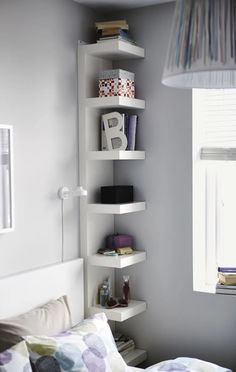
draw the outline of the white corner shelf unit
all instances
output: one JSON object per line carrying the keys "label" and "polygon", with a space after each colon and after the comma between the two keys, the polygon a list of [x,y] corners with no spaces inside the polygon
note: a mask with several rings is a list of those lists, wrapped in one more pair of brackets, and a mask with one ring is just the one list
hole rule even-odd
{"label": "white corner shelf unit", "polygon": [[[85,314],[89,315],[104,311],[110,321],[122,322],[145,311],[146,307],[145,301],[139,301],[132,299],[127,307],[110,309],[104,308],[97,304],[99,286],[107,276],[111,278],[113,293],[115,286],[115,269],[120,269],[146,261],[146,253],[142,251],[135,251],[130,255],[110,257],[97,254],[98,249],[103,247],[105,237],[115,232],[115,215],[145,211],[146,207],[145,201],[136,201],[132,203],[116,204],[101,204],[99,194],[100,186],[114,185],[114,161],[135,160],[145,160],[145,151],[100,151],[100,122],[101,114],[118,109],[131,109],[135,112],[145,108],[145,101],[140,99],[133,99],[125,97],[97,97],[98,93],[97,79],[100,71],[113,68],[113,61],[118,61],[124,59],[131,59],[144,58],[145,54],[144,49],[126,42],[117,40],[111,40],[106,42],[87,45],[78,45],[78,102],[79,124],[79,182],[88,192],[88,196],[80,199],[80,239],[81,255],[85,260]],[[140,363],[146,359],[146,351],[136,348],[125,357],[129,365],[134,366]]]}

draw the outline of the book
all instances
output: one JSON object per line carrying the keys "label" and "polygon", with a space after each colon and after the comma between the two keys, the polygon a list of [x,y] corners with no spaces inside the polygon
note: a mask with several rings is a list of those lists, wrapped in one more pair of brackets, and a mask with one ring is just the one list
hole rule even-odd
{"label": "book", "polygon": [[228,285],[217,283],[216,288],[217,289],[227,290],[225,289],[235,290],[236,292],[236,285]]}
{"label": "book", "polygon": [[134,346],[135,345],[133,340],[131,339],[125,342],[126,341],[119,341],[116,343],[117,349],[120,353],[121,352],[125,350],[131,346]]}
{"label": "book", "polygon": [[217,285],[216,288],[216,294],[231,295],[236,295],[236,287],[234,286]]}
{"label": "book", "polygon": [[137,115],[131,115],[129,116],[128,133],[128,150],[133,151],[135,150],[136,139],[136,135],[137,119],[138,118]]}
{"label": "book", "polygon": [[113,21],[97,22],[96,21],[95,26],[99,31],[101,29],[114,28],[129,29],[129,27],[126,20],[117,20]]}
{"label": "book", "polygon": [[118,28],[107,28],[109,29],[105,29],[99,30],[97,32],[97,36],[98,38],[102,37],[111,36],[116,36],[118,35],[126,37],[129,36],[127,30],[125,30]]}
{"label": "book", "polygon": [[134,344],[132,345],[125,350],[120,352],[121,356],[123,357],[127,355],[132,351],[135,349],[135,345]]}
{"label": "book", "polygon": [[236,285],[236,272],[235,274],[229,273],[231,274],[219,272],[218,274],[219,282],[220,284],[231,285]]}
{"label": "book", "polygon": [[236,267],[218,267],[218,272],[227,273],[235,273],[236,275]]}
{"label": "book", "polygon": [[120,36],[121,35],[116,35],[114,36],[110,36],[104,37],[97,39],[98,44],[100,42],[101,42],[113,40],[117,40],[124,41],[131,43],[135,45],[137,44],[134,40],[128,37]]}

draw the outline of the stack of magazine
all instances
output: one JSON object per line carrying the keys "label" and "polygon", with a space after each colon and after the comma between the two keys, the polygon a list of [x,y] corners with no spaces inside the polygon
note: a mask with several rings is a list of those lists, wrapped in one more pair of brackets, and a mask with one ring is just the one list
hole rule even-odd
{"label": "stack of magazine", "polygon": [[136,44],[134,40],[130,37],[129,32],[129,26],[126,21],[127,20],[116,20],[114,21],[100,22],[96,22],[95,24],[97,36],[97,42],[102,42],[112,40],[120,40],[135,44]]}
{"label": "stack of magazine", "polygon": [[127,355],[132,351],[135,349],[135,345],[134,340],[127,336],[117,333],[118,334],[114,334],[114,337],[116,345],[118,351],[121,355],[123,357]]}
{"label": "stack of magazine", "polygon": [[236,267],[218,267],[218,278],[219,280],[216,286],[216,293],[220,294],[229,295],[236,295]]}

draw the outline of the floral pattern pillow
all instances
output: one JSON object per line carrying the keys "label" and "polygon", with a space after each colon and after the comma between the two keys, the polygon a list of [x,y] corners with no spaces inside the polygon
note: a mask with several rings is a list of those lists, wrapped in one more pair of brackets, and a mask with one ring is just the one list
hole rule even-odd
{"label": "floral pattern pillow", "polygon": [[31,365],[30,367],[29,354],[24,340],[16,345],[0,354],[0,372],[32,372]]}
{"label": "floral pattern pillow", "polygon": [[25,337],[26,342],[30,353],[31,360],[36,364],[38,360],[44,356],[51,356],[59,365],[62,372],[68,371],[73,372],[127,372],[127,367],[124,361],[118,352],[109,326],[105,314],[99,314],[90,319],[87,319],[75,327],[70,330],[53,337],[39,336],[29,336]]}

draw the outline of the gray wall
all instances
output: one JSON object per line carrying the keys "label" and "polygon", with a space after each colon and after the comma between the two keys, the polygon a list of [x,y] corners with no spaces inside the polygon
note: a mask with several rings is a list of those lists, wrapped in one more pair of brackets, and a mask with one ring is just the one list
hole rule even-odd
{"label": "gray wall", "polygon": [[[193,292],[192,287],[192,234],[191,179],[192,175],[191,164],[191,91],[178,90],[162,87],[161,80],[173,10],[173,4],[145,8],[120,14],[116,18],[124,16],[130,25],[134,37],[146,50],[146,59],[142,61],[118,64],[136,73],[137,97],[146,99],[147,107],[140,119],[138,130],[138,140],[140,147],[147,150],[147,159],[142,162],[119,162],[116,166],[116,184],[133,183],[137,190],[137,199],[147,199],[147,211],[117,218],[116,231],[133,233],[137,240],[137,248],[146,249],[148,257],[147,262],[122,270],[122,274],[129,273],[133,298],[146,299],[148,306],[147,312],[119,325],[118,329],[134,336],[139,346],[148,350],[149,363],[180,356],[198,357],[236,369],[235,345],[236,341],[236,324],[235,299]],[[122,278],[117,270],[117,276],[120,280],[117,290],[121,288]]]}
{"label": "gray wall", "polygon": [[[60,185],[67,185],[73,187],[77,185],[77,86],[76,48],[78,39],[90,41],[92,34],[95,15],[93,11],[70,0],[0,0],[0,124],[9,124],[13,126],[14,134],[14,165],[15,223],[15,231],[8,234],[0,235],[0,276],[60,261],[61,257],[61,217],[60,202],[56,195]],[[65,201],[65,253],[66,259],[77,257],[79,248],[78,239],[78,215],[77,201]]]}

